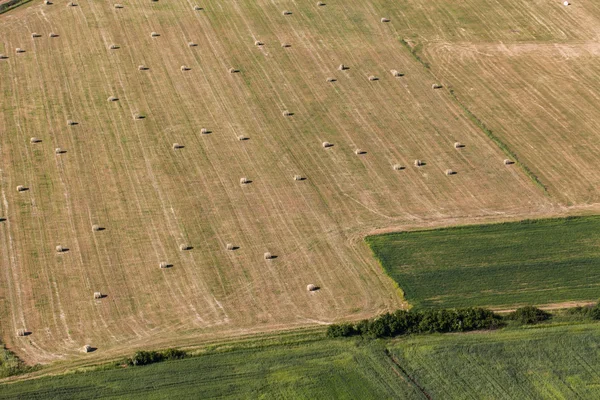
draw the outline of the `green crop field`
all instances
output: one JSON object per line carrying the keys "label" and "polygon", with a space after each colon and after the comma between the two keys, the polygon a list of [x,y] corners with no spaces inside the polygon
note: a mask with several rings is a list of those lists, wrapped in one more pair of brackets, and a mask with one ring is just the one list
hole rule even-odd
{"label": "green crop field", "polygon": [[396,360],[410,377],[433,399],[593,399],[600,398],[600,376],[596,368],[600,363],[600,324],[538,328],[514,331],[507,330],[491,333],[464,335],[422,336],[400,341],[397,345],[391,345],[390,350]]}
{"label": "green crop field", "polygon": [[387,341],[324,340],[293,345],[283,345],[210,354],[183,360],[125,369],[86,372],[22,382],[0,386],[0,398],[52,399],[131,398],[157,399],[168,398],[287,398],[424,399],[428,396],[441,399],[484,398],[494,399],[577,398],[593,399],[600,397],[600,377],[593,367],[600,363],[600,323],[499,331],[484,333],[452,335],[426,335]]}
{"label": "green crop field", "polygon": [[575,218],[519,222],[389,234],[369,237],[367,241],[387,272],[405,292],[408,301],[417,307],[510,306],[525,304],[543,304],[582,300],[596,300],[600,295],[600,218],[596,217]]}

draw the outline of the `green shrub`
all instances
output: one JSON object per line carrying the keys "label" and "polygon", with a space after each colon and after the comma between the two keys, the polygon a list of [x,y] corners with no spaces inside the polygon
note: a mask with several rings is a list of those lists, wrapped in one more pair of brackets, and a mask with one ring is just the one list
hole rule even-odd
{"label": "green shrub", "polygon": [[536,307],[532,306],[525,306],[527,307],[522,307],[511,313],[506,316],[507,319],[515,320],[523,324],[535,324],[546,320],[550,318],[551,314]]}

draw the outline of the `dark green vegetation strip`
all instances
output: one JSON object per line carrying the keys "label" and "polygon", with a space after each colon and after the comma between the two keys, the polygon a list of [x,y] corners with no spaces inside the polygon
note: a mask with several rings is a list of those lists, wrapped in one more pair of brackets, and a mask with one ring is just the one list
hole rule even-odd
{"label": "dark green vegetation strip", "polygon": [[32,0],[11,0],[5,3],[1,4],[0,5],[0,14],[2,14],[22,5],[29,3]]}
{"label": "dark green vegetation strip", "polygon": [[492,398],[496,399],[537,398],[600,398],[600,377],[595,370],[600,363],[600,323],[512,329],[467,335],[424,335],[392,340],[330,340],[217,353],[182,360],[116,370],[96,371],[44,378],[0,386],[0,398],[52,399],[56,398],[83,399],[103,398],[150,399],[177,398],[229,398],[233,399],[266,398],[307,398],[378,399],[386,398],[427,399]]}
{"label": "dark green vegetation strip", "polygon": [[509,307],[525,304],[544,304],[569,301],[597,300],[600,293],[600,217],[594,216],[497,224],[389,234],[369,237],[366,240],[386,271],[404,291],[407,300],[417,307],[465,307],[480,306]]}

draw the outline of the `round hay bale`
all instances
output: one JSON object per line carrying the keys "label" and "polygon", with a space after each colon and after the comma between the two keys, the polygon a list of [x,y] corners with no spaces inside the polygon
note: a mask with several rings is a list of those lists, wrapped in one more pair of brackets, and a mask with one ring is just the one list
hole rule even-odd
{"label": "round hay bale", "polygon": [[92,231],[95,232],[102,231],[103,229],[100,225],[94,224],[92,227]]}
{"label": "round hay bale", "polygon": [[84,353],[88,353],[92,351],[93,349],[93,347],[91,345],[87,344],[85,345],[84,346],[82,350]]}
{"label": "round hay bale", "polygon": [[403,168],[405,167],[399,164],[394,164],[393,167],[393,169],[397,171],[405,169]]}
{"label": "round hay bale", "polygon": [[286,10],[282,12],[282,15],[286,16],[288,15],[292,15],[292,13],[293,12],[289,11]]}
{"label": "round hay bale", "polygon": [[375,81],[379,80],[379,78],[375,76],[369,76],[368,79],[370,81]]}
{"label": "round hay bale", "polygon": [[265,44],[262,42],[257,40],[257,42],[256,40],[254,44],[256,45],[254,46],[262,46]]}
{"label": "round hay bale", "polygon": [[181,71],[188,71],[192,69],[184,65],[183,65],[180,67]]}
{"label": "round hay bale", "polygon": [[514,161],[513,161],[509,159],[505,159],[504,161],[504,165],[510,165],[514,164]]}
{"label": "round hay bale", "polygon": [[67,120],[67,126],[72,126],[76,125],[76,122],[72,120]]}
{"label": "round hay bale", "polygon": [[390,22],[390,19],[385,17],[383,18],[381,18],[381,22],[384,23]]}
{"label": "round hay bale", "polygon": [[115,102],[119,100],[118,98],[114,96],[110,96],[107,100],[109,102]]}
{"label": "round hay bale", "polygon": [[394,70],[390,70],[391,74],[395,77],[401,77],[405,74],[398,72],[400,71]]}
{"label": "round hay bale", "polygon": [[180,243],[179,248],[181,251],[186,251],[192,249],[190,248],[192,247],[187,244],[181,244]]}
{"label": "round hay bale", "polygon": [[423,162],[420,160],[415,160],[414,162],[414,166],[417,167],[419,167],[423,165]]}
{"label": "round hay bale", "polygon": [[246,184],[250,183],[250,180],[248,179],[249,178],[244,177],[240,178],[240,184]]}
{"label": "round hay bale", "polygon": [[318,6],[324,6],[327,4],[321,1],[319,1],[315,4]]}
{"label": "round hay bale", "polygon": [[38,38],[42,36],[41,34],[37,33],[33,33],[31,34],[32,38]]}
{"label": "round hay bale", "polygon": [[264,258],[265,260],[269,260],[273,259],[273,255],[269,252],[265,252],[264,254]]}
{"label": "round hay bale", "polygon": [[65,251],[65,249],[62,245],[58,245],[59,246],[56,246],[55,250],[57,251],[55,252],[61,253]]}
{"label": "round hay bale", "polygon": [[109,47],[110,50],[115,50],[120,48],[119,46],[115,44],[111,44]]}
{"label": "round hay bale", "polygon": [[50,33],[49,36],[51,38],[55,38],[59,36],[58,34],[54,33]]}
{"label": "round hay bale", "polygon": [[435,83],[433,84],[432,85],[432,89],[441,89],[443,86],[440,84]]}
{"label": "round hay bale", "polygon": [[243,141],[248,140],[248,137],[247,137],[243,135],[239,135],[238,138],[239,141]]}
{"label": "round hay bale", "polygon": [[281,43],[281,47],[284,48],[290,48],[291,46],[291,44],[287,43]]}
{"label": "round hay bale", "polygon": [[195,47],[199,46],[197,44],[193,42],[189,42],[188,45],[190,47]]}
{"label": "round hay bale", "polygon": [[571,4],[567,1],[564,1],[563,4],[564,6],[568,6]]}
{"label": "round hay bale", "polygon": [[284,110],[282,114],[284,117],[288,117],[293,115],[290,111],[286,110],[285,111]]}
{"label": "round hay bale", "polygon": [[333,144],[329,142],[326,141],[322,143],[322,147],[324,148],[328,148],[333,147]]}
{"label": "round hay bale", "polygon": [[227,243],[226,245],[226,249],[229,251],[231,251],[235,250],[235,246],[231,243]]}
{"label": "round hay bale", "polygon": [[52,2],[48,0],[44,0],[44,5],[50,5],[54,4]]}
{"label": "round hay bale", "polygon": [[94,292],[93,297],[95,299],[102,299],[104,297],[102,293],[100,292]]}
{"label": "round hay bale", "polygon": [[69,2],[68,4],[67,2],[67,7],[76,7],[77,5],[77,4],[73,2]]}
{"label": "round hay bale", "polygon": [[24,53],[25,51],[24,49],[20,48],[16,48],[15,50],[17,54],[20,53]]}
{"label": "round hay bale", "polygon": [[16,336],[21,337],[22,337],[26,336],[28,332],[26,331],[28,330],[21,328],[23,329],[18,329],[16,332]]}
{"label": "round hay bale", "polygon": [[308,284],[306,288],[309,292],[315,291],[319,289],[320,288],[313,284]]}
{"label": "round hay bale", "polygon": [[209,132],[210,131],[206,128],[202,128],[200,131],[201,134],[208,134]]}
{"label": "round hay bale", "polygon": [[456,174],[456,172],[455,172],[451,169],[447,169],[445,172],[446,175],[448,176]]}
{"label": "round hay bale", "polygon": [[145,115],[144,117],[143,115],[139,113],[135,113],[133,116],[134,120],[141,120],[145,119]]}
{"label": "round hay bale", "polygon": [[357,155],[362,155],[367,153],[364,150],[360,149],[355,149],[354,153]]}
{"label": "round hay bale", "polygon": [[172,145],[173,149],[180,149],[184,148],[184,145],[182,145],[178,143],[175,143]]}
{"label": "round hay bale", "polygon": [[32,143],[33,144],[42,142],[42,140],[36,137],[32,137],[31,139],[30,137],[30,143]]}
{"label": "round hay bale", "polygon": [[66,151],[61,148],[56,148],[55,150],[55,154],[57,154],[57,155],[65,153]]}
{"label": "round hay bale", "polygon": [[294,181],[300,181],[304,180],[304,177],[301,175],[294,175]]}
{"label": "round hay bale", "polygon": [[138,68],[138,70],[142,71],[144,70],[148,70],[149,68],[147,66],[143,65],[139,65]]}
{"label": "round hay bale", "polygon": [[228,69],[229,73],[234,74],[234,73],[238,73],[240,71],[237,69],[232,67]]}
{"label": "round hay bale", "polygon": [[114,4],[114,8],[117,9],[121,9],[125,7],[121,4]]}
{"label": "round hay bale", "polygon": [[[159,37],[160,35],[159,33],[155,32],[151,32],[150,36],[153,37]],[[153,0],[156,1],[158,0]]]}
{"label": "round hay bale", "polygon": [[18,192],[22,192],[27,190],[27,188],[25,186],[21,185],[20,185],[16,187],[17,191]]}
{"label": "round hay bale", "polygon": [[168,266],[169,266],[167,262],[160,262],[159,264],[159,268],[162,269],[168,268]]}
{"label": "round hay bale", "polygon": [[330,82],[336,82],[336,79],[331,77],[328,77],[326,80],[326,82],[332,83]]}
{"label": "round hay bale", "polygon": [[196,5],[192,8],[196,11],[200,11],[204,9],[203,8],[197,5]]}
{"label": "round hay bale", "polygon": [[454,144],[454,148],[457,149],[463,148],[464,146],[463,144],[459,142],[455,142]]}
{"label": "round hay bale", "polygon": [[338,66],[338,70],[343,71],[349,69],[349,67],[345,66],[347,65],[341,64]]}

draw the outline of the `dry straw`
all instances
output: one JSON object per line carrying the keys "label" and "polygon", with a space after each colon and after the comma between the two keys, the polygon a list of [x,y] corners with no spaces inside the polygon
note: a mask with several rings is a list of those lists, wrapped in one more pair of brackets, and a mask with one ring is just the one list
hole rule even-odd
{"label": "dry straw", "polygon": [[445,172],[446,175],[448,176],[456,174],[455,171],[454,171],[451,169],[447,169]]}
{"label": "dry straw", "polygon": [[114,96],[110,96],[107,100],[109,102],[115,102],[119,100],[118,98]]}
{"label": "dry straw", "polygon": [[61,148],[56,148],[55,150],[55,154],[57,154],[57,155],[65,153],[66,151]]}
{"label": "dry straw", "polygon": [[49,36],[51,38],[55,38],[59,36],[58,34],[54,33],[50,33]]}
{"label": "dry straw", "polygon": [[281,46],[283,48],[290,48],[291,46],[291,44],[287,43],[282,43]]}
{"label": "dry straw", "polygon": [[29,142],[33,144],[42,142],[42,140],[36,137],[32,137]]}
{"label": "dry straw", "polygon": [[232,73],[237,73],[240,71],[237,69],[232,67],[230,68],[229,69],[229,73],[234,74]]}
{"label": "dry straw", "polygon": [[390,70],[391,74],[395,77],[402,77],[403,75],[403,74],[396,70]]}
{"label": "dry straw", "polygon": [[324,6],[327,4],[321,1],[319,1],[315,4],[317,4],[317,6]]}
{"label": "dry straw", "polygon": [[84,353],[88,353],[92,351],[93,349],[93,347],[91,345],[87,344],[85,345],[84,346],[82,350]]}
{"label": "dry straw", "polygon": [[160,35],[159,33],[155,32],[151,32],[151,37],[159,37]]}
{"label": "dry straw", "polygon": [[235,250],[235,246],[231,243],[227,243],[226,245],[226,249],[230,251],[231,251]]}
{"label": "dry straw", "polygon": [[294,175],[294,181],[300,181],[304,180],[303,176],[301,175]]}
{"label": "dry straw", "polygon": [[414,166],[417,167],[419,167],[423,165],[423,162],[420,160],[415,160],[414,162]]}
{"label": "dry straw", "polygon": [[166,262],[160,262],[159,264],[159,268],[162,269],[164,269],[168,267],[168,263]]}
{"label": "dry straw", "polygon": [[59,246],[56,246],[55,250],[57,251],[55,252],[61,253],[65,251],[65,249],[62,245],[58,245]]}
{"label": "dry straw", "polygon": [[25,50],[21,48],[17,48],[15,49],[16,53],[24,53],[25,51]]}
{"label": "dry straw", "polygon": [[25,186],[21,185],[20,185],[16,187],[17,191],[18,192],[22,192],[27,190],[27,188]]}
{"label": "dry straw", "polygon": [[117,9],[121,9],[125,7],[121,4],[114,4],[114,8]]}
{"label": "dry straw", "polygon": [[249,178],[244,177],[240,178],[240,184],[246,184],[250,183],[250,180],[248,179]]}
{"label": "dry straw", "polygon": [[179,248],[182,251],[186,251],[191,249],[191,247],[187,244],[181,244],[180,243]]}
{"label": "dry straw", "polygon": [[261,41],[256,40],[254,44],[256,45],[254,46],[262,46],[265,44]]}
{"label": "dry straw", "polygon": [[69,7],[73,7],[77,6],[77,4],[73,2],[70,2],[66,5]]}
{"label": "dry straw", "polygon": [[210,131],[206,128],[202,128],[200,131],[201,134],[208,134]]}
{"label": "dry straw", "polygon": [[25,329],[19,329],[16,331],[16,335],[19,337],[22,337],[26,336],[27,332],[27,330]]}
{"label": "dry straw", "polygon": [[385,17],[383,18],[381,18],[381,22],[384,23],[390,22],[390,19]]}
{"label": "dry straw", "polygon": [[282,12],[282,15],[286,16],[287,15],[292,15],[292,13],[293,12],[289,11],[286,10]]}
{"label": "dry straw", "polygon": [[319,289],[316,285],[312,284],[308,284],[306,288],[309,292],[318,290]]}
{"label": "dry straw", "polygon": [[144,70],[148,70],[149,68],[147,66],[143,65],[139,65],[138,68],[138,70],[142,71]]}
{"label": "dry straw", "polygon": [[184,148],[184,145],[182,145],[178,143],[175,143],[172,145],[173,149],[180,149]]}
{"label": "dry straw", "polygon": [[248,137],[247,137],[243,135],[239,135],[238,138],[239,141],[243,141],[248,140]]}
{"label": "dry straw", "polygon": [[188,45],[190,47],[194,47],[199,46],[194,42],[189,42]]}
{"label": "dry straw", "polygon": [[349,69],[349,67],[343,64],[341,64],[338,66],[338,70],[343,71]]}
{"label": "dry straw", "polygon": [[114,50],[121,48],[119,46],[115,44],[111,44],[109,47],[109,49]]}
{"label": "dry straw", "polygon": [[405,167],[399,164],[394,164],[393,167],[393,169],[397,171],[405,169],[403,168]]}
{"label": "dry straw", "polygon": [[290,111],[286,110],[285,111],[284,110],[282,114],[284,117],[288,117],[293,115]]}
{"label": "dry straw", "polygon": [[265,260],[269,260],[273,259],[273,255],[269,252],[265,252],[264,254],[264,258]]}
{"label": "dry straw", "polygon": [[443,86],[440,84],[435,83],[432,85],[432,89],[441,89]]}
{"label": "dry straw", "polygon": [[184,65],[183,65],[180,67],[181,71],[187,71],[191,70],[191,68]]}
{"label": "dry straw", "polygon": [[92,227],[92,231],[95,232],[97,232],[103,230],[101,226],[96,224],[95,223]]}
{"label": "dry straw", "polygon": [[379,80],[379,78],[375,76],[370,76],[368,77],[369,81],[375,81]]}
{"label": "dry straw", "polygon": [[67,126],[72,126],[76,125],[76,122],[72,120],[67,120]]}
{"label": "dry straw", "polygon": [[197,5],[196,5],[192,8],[196,11],[200,11],[204,9],[203,8]]}
{"label": "dry straw", "polygon": [[335,82],[336,80],[335,78],[329,77],[325,80],[330,83],[332,82]]}
{"label": "dry straw", "polygon": [[33,33],[31,34],[32,38],[38,38],[42,36],[41,34],[37,33]]}
{"label": "dry straw", "polygon": [[514,161],[513,161],[509,159],[505,159],[504,161],[504,165],[510,165],[514,164]]}
{"label": "dry straw", "polygon": [[354,153],[357,155],[361,155],[366,154],[366,151],[365,151],[361,149],[355,149]]}
{"label": "dry straw", "polygon": [[104,297],[102,293],[100,292],[94,292],[93,297],[95,299],[100,299]]}
{"label": "dry straw", "polygon": [[333,147],[333,144],[329,142],[326,141],[322,143],[322,147],[324,148],[328,148]]}
{"label": "dry straw", "polygon": [[463,148],[464,146],[463,144],[459,142],[455,142],[454,144],[454,148],[457,149]]}

